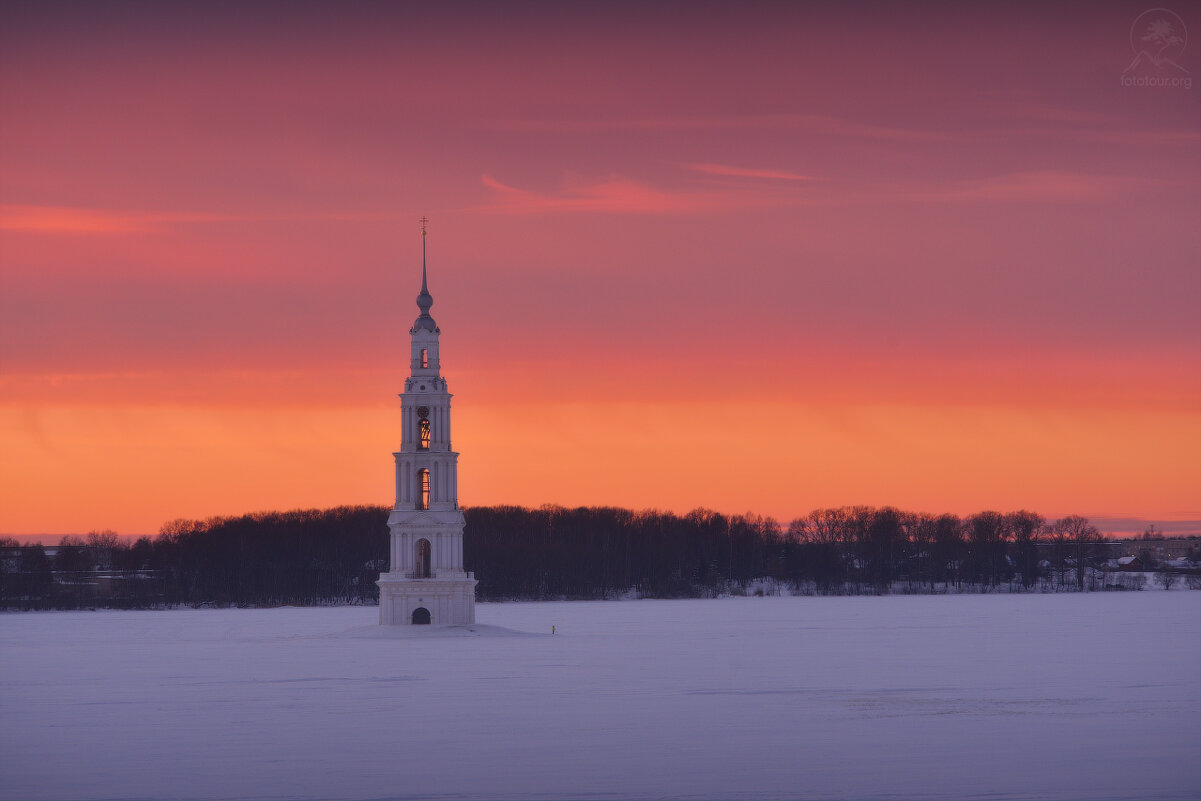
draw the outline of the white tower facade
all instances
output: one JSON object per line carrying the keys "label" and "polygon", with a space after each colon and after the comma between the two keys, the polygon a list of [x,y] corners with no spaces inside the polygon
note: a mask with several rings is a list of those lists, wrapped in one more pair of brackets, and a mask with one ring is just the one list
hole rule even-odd
{"label": "white tower facade", "polygon": [[463,541],[464,518],[458,504],[457,453],[451,449],[451,396],[440,373],[439,328],[428,312],[434,301],[428,291],[425,258],[425,230],[423,218],[423,270],[421,291],[416,300],[420,313],[411,329],[411,366],[401,398],[403,436],[399,453],[395,453],[395,504],[388,521],[390,533],[390,570],[379,577],[381,625],[435,624],[436,625],[474,624],[475,576],[463,570]]}

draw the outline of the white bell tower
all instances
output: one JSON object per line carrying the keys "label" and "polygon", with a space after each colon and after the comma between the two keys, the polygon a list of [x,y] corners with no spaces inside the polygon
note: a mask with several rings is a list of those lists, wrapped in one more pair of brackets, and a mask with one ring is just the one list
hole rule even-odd
{"label": "white bell tower", "polygon": [[390,570],[379,577],[381,625],[435,624],[442,625],[474,623],[475,576],[463,570],[463,516],[458,504],[457,453],[451,449],[450,404],[452,396],[440,374],[439,340],[440,330],[428,312],[434,301],[427,288],[426,262],[426,218],[422,218],[423,265],[422,286],[416,302],[421,312],[411,328],[411,366],[401,398],[403,436],[399,453],[395,453],[395,504],[388,520],[390,535]]}

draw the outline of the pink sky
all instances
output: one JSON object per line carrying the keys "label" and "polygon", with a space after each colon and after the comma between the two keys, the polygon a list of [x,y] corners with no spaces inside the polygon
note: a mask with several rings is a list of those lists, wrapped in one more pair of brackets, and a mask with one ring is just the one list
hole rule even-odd
{"label": "pink sky", "polygon": [[[1139,5],[682,5],[100,4],[5,4],[0,18],[0,533],[153,532],[164,520],[271,508],[390,502],[390,461],[420,265],[416,218],[430,216],[430,281],[456,413],[463,503],[558,503],[760,512],[787,519],[819,506],[861,503],[966,513],[989,507],[1164,521],[1201,519],[1201,87],[1123,87]],[[1188,32],[1201,37],[1201,13],[1195,5],[1176,7]],[[1180,66],[1201,76],[1201,46],[1188,41]]]}

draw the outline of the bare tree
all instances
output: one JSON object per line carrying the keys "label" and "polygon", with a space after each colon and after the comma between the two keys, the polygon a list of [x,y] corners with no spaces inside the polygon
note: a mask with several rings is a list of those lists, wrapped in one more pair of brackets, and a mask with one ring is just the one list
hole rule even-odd
{"label": "bare tree", "polygon": [[910,515],[909,526],[909,540],[913,550],[912,559],[917,580],[926,583],[932,590],[935,578],[934,548],[936,539],[936,518],[932,515],[924,513]]}
{"label": "bare tree", "polygon": [[1038,578],[1038,557],[1037,547],[1045,531],[1045,518],[1033,512],[1023,510],[1007,515],[1008,528],[1012,534],[1016,553],[1018,569],[1021,573],[1023,587],[1029,589]]}
{"label": "bare tree", "polygon": [[91,565],[106,569],[112,568],[114,553],[121,548],[121,541],[118,535],[109,529],[103,531],[94,531],[88,534],[85,539],[86,545],[85,552]]}
{"label": "bare tree", "polygon": [[944,583],[944,588],[949,583],[953,583],[958,590],[962,577],[961,567],[963,563],[965,547],[964,534],[964,525],[958,516],[946,514],[934,519],[934,566],[937,574]]}
{"label": "bare tree", "polygon": [[1162,570],[1156,573],[1155,580],[1165,591],[1171,589],[1176,583],[1178,578],[1177,574],[1164,570]]}
{"label": "bare tree", "polygon": [[73,575],[82,573],[90,569],[90,565],[84,542],[81,538],[67,535],[62,537],[56,551],[53,561],[54,570],[58,572]]}
{"label": "bare tree", "polygon": [[44,608],[50,604],[53,592],[52,564],[41,545],[34,545],[22,549],[19,567],[19,584],[14,595],[21,600],[23,608]]}
{"label": "bare tree", "polygon": [[1008,521],[1004,515],[994,511],[984,511],[968,517],[965,521],[970,549],[972,567],[976,581],[995,587],[1007,573],[1007,566],[1004,560],[1006,542],[1009,538]]}
{"label": "bare tree", "polygon": [[1068,536],[1066,531],[1058,521],[1050,525],[1048,535],[1053,546],[1052,553],[1053,568],[1056,572],[1056,588],[1062,588],[1064,584],[1066,562],[1068,549]]}
{"label": "bare tree", "polygon": [[1100,531],[1085,518],[1080,516],[1069,516],[1058,520],[1056,527],[1066,539],[1072,550],[1076,575],[1077,589],[1083,591],[1085,586],[1086,561],[1094,555],[1095,546],[1102,541]]}
{"label": "bare tree", "polygon": [[812,565],[812,574],[817,586],[828,592],[835,583],[844,584],[846,576],[846,560],[845,555],[849,550],[851,530],[847,509],[818,509],[811,512],[806,519],[805,531]]}

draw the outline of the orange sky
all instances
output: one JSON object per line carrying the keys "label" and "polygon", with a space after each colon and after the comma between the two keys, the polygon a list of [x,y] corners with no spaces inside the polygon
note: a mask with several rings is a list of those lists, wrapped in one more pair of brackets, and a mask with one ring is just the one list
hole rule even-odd
{"label": "orange sky", "polygon": [[[443,330],[443,368],[454,393],[463,503],[592,504],[765,513],[785,520],[819,506],[859,503],[964,513],[991,507],[1160,522],[1201,520],[1201,87],[1121,85],[1141,4],[1058,7],[953,5],[747,6],[252,4],[72,5],[5,3],[0,18],[0,533],[155,532],[164,520],[276,508],[390,502],[391,459],[420,267],[416,218],[429,215],[432,311]],[[1178,61],[1201,76],[1201,48],[1189,41]],[[1201,35],[1201,13],[1180,7],[1182,27]]]}

